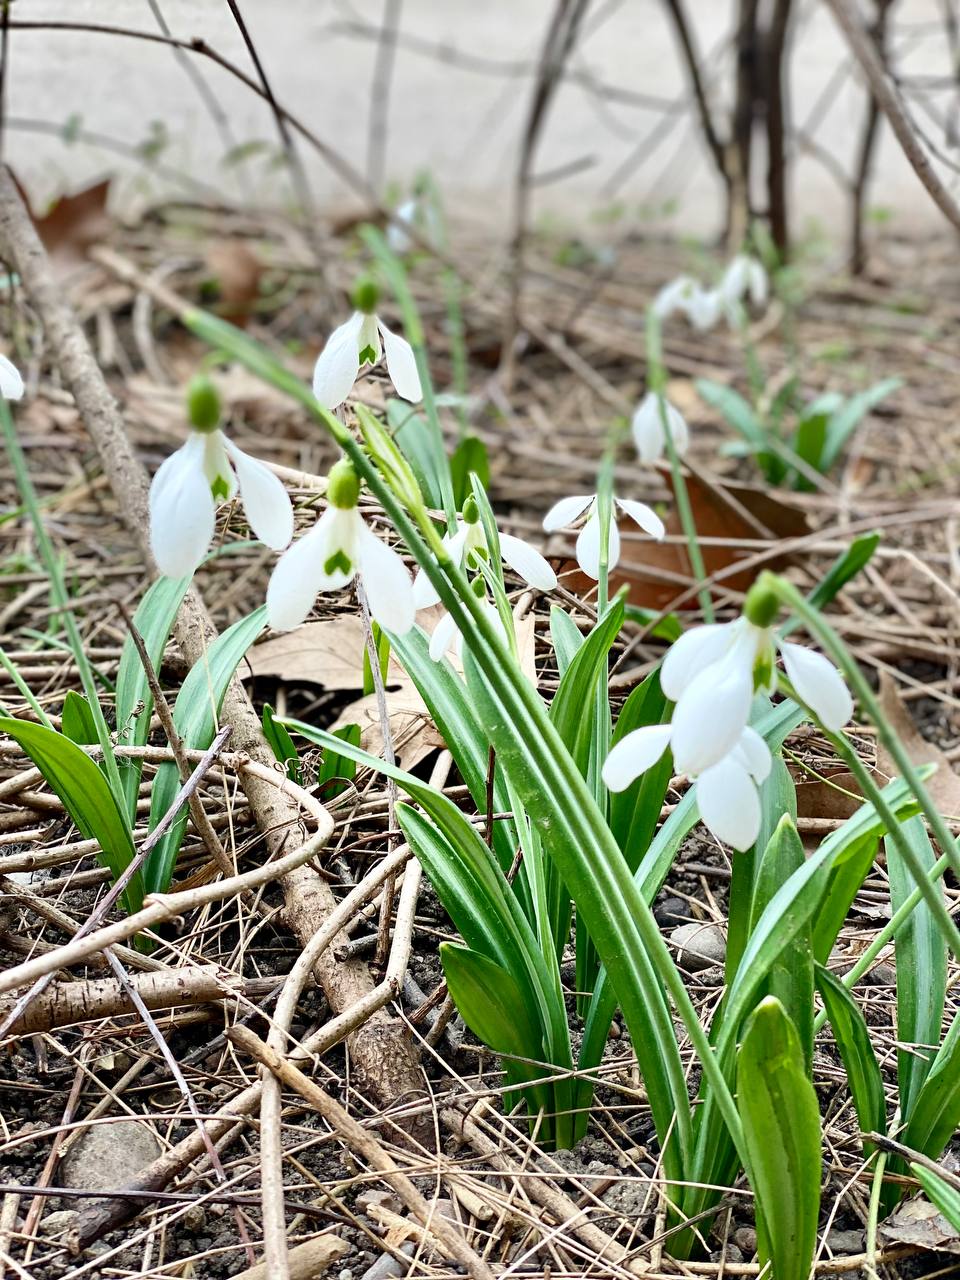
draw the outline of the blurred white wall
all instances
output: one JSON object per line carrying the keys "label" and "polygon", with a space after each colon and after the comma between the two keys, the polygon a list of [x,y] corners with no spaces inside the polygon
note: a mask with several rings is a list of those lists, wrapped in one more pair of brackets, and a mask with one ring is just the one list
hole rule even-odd
{"label": "blurred white wall", "polygon": [[[224,112],[234,144],[254,143],[245,161],[225,166],[225,137],[170,49],[102,35],[43,31],[11,32],[6,155],[25,184],[40,199],[114,169],[126,175],[117,192],[121,203],[183,189],[177,174],[234,197],[244,193],[274,203],[290,200],[289,177],[275,161],[277,139],[268,108],[210,61],[194,61]],[[593,0],[567,82],[554,103],[535,162],[539,174],[566,173],[537,188],[537,215],[573,225],[586,216],[707,235],[718,226],[719,192],[687,102],[686,84],[660,0]],[[457,213],[501,225],[508,214],[518,139],[529,99],[531,78],[552,0],[402,0],[386,142],[386,179],[406,185],[419,169],[430,168]],[[240,0],[277,97],[363,172],[368,164],[371,93],[383,0]],[[813,129],[817,145],[849,173],[864,109],[864,96],[829,13],[817,0],[797,0],[791,82],[792,120],[803,126],[835,75],[840,86]],[[893,230],[920,231],[942,224],[885,129],[870,203]],[[945,76],[950,69],[939,0],[898,0],[895,6],[899,65],[914,75]],[[251,66],[224,0],[156,0],[175,36],[202,38],[249,71]],[[800,156],[791,175],[798,227],[813,222],[829,234],[846,233],[847,202],[823,160]],[[16,0],[14,19],[88,21],[158,31],[149,0]],[[729,96],[731,59],[723,40],[730,27],[732,0],[687,0],[720,104]],[[318,206],[348,207],[351,195],[305,144],[301,149]],[[954,161],[960,156],[945,140],[945,120],[955,108],[950,91],[932,95],[917,118]],[[126,149],[144,147],[165,170],[163,177],[107,144],[107,138]]]}

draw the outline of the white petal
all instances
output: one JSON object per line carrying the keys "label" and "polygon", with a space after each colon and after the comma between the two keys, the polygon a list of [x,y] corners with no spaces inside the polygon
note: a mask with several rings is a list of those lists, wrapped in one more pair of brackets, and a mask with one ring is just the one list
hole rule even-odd
{"label": "white petal", "polygon": [[666,654],[661,667],[661,686],[665,695],[672,701],[677,701],[683,692],[701,670],[722,658],[733,643],[732,624],[709,624],[695,627],[681,635]]}
{"label": "white petal", "polygon": [[347,398],[356,380],[359,370],[359,338],[364,319],[363,313],[356,311],[349,320],[334,330],[329,337],[315,364],[313,379],[313,392],[320,405],[328,409],[335,409]]}
{"label": "white petal", "polygon": [[701,819],[717,839],[741,852],[750,848],[756,841],[760,831],[761,817],[760,799],[755,785],[748,772],[732,757],[727,757],[703,772],[696,781],[696,797]]}
{"label": "white petal", "polygon": [[[440,603],[440,597],[423,568],[421,568],[414,577],[413,588],[414,601],[417,611]],[[456,533],[444,535],[442,540],[446,547],[452,560],[458,565],[462,563],[468,531],[467,527],[461,523]]]}
{"label": "white petal", "polygon": [[193,433],[189,440],[163,463],[155,475],[150,490],[150,537],[152,554],[159,570],[165,576],[178,578],[192,575],[206,552],[214,532],[215,506],[203,468],[204,439]]}
{"label": "white petal", "polygon": [[242,451],[230,441],[225,441],[225,448],[236,470],[239,483],[240,494],[248,524],[259,540],[275,550],[283,550],[292,540],[294,524],[292,506],[286,490],[279,478],[263,463]]}
{"label": "white petal", "polygon": [[663,287],[656,296],[652,305],[652,309],[662,320],[679,311],[686,312],[691,295],[700,288],[699,283],[690,275],[681,275]]}
{"label": "white petal", "polygon": [[673,443],[678,456],[684,456],[689,447],[690,437],[689,429],[685,419],[678,409],[668,401],[665,401],[668,422]]}
{"label": "white petal", "polygon": [[[576,557],[582,571],[594,580],[599,579],[600,541],[600,522],[597,509],[594,508],[578,537],[576,545]],[[615,519],[611,519],[609,532],[607,565],[608,571],[613,569],[619,561],[620,553],[620,538]]]}
{"label": "white petal", "polygon": [[548,532],[552,532],[570,525],[574,524],[579,517],[594,499],[594,494],[573,496],[561,499],[550,508],[543,520],[543,528]]}
{"label": "white petal", "polygon": [[430,658],[435,662],[440,661],[459,637],[459,633],[453,618],[449,613],[445,613],[436,626],[430,638],[429,653]]}
{"label": "white petal", "polygon": [[533,547],[524,540],[509,534],[500,533],[499,538],[502,558],[520,577],[532,587],[541,591],[553,591],[557,585],[556,574],[545,558]]}
{"label": "white petal", "polygon": [[369,364],[377,364],[382,357],[383,353],[377,318],[374,314],[364,314],[358,337],[358,348],[360,353],[365,352],[368,348],[372,350],[373,356],[368,358]]}
{"label": "white petal", "polygon": [[757,784],[762,783],[769,775],[772,765],[772,758],[770,750],[766,742],[749,724],[744,730],[732,754],[734,759],[741,763]]}
{"label": "white petal", "polygon": [[732,260],[726,269],[722,278],[719,290],[722,297],[728,301],[737,301],[742,297],[747,287],[750,268],[750,260],[746,255],[738,254]]}
{"label": "white petal", "polygon": [[403,255],[409,252],[413,246],[413,241],[406,228],[414,225],[418,208],[417,201],[411,198],[396,208],[392,218],[387,227],[386,236],[389,247],[396,255]]}
{"label": "white petal", "polygon": [[24,385],[22,377],[15,365],[6,356],[0,355],[0,396],[7,400],[20,400],[24,394]]}
{"label": "white petal", "polygon": [[672,744],[677,770],[694,778],[733,750],[747,724],[753,695],[753,668],[741,662],[731,662],[729,657],[702,670],[680,697],[674,712]]}
{"label": "white petal", "polygon": [[691,299],[688,308],[688,315],[692,325],[699,331],[705,331],[714,328],[727,309],[729,303],[720,290],[699,290]]}
{"label": "white petal", "polygon": [[228,457],[226,446],[226,438],[219,429],[202,435],[203,447],[203,470],[214,497],[215,503],[229,501],[237,492],[237,479]]}
{"label": "white petal", "polygon": [[818,652],[790,643],[782,642],[779,646],[787,675],[801,700],[813,711],[828,730],[836,733],[847,724],[853,715],[853,699],[841,675],[827,658]]}
{"label": "white petal", "polygon": [[657,396],[648,391],[633,413],[631,427],[634,443],[641,462],[646,465],[653,465],[663,457],[664,440]]}
{"label": "white petal", "polygon": [[665,527],[659,516],[646,504],[633,500],[626,500],[617,498],[616,505],[623,511],[645,532],[655,539],[660,540],[665,536]]}
{"label": "white petal", "polygon": [[[292,630],[306,619],[319,592],[340,589],[351,581],[356,570],[354,547],[356,526],[351,518],[361,519],[354,508],[348,512],[329,506],[312,530],[287,549],[277,562],[268,585],[266,601],[270,626],[278,630]],[[350,570],[339,568],[329,574],[324,566],[332,554],[341,549],[351,562]]]}
{"label": "white petal", "polygon": [[408,401],[416,403],[422,399],[422,388],[413,350],[406,339],[388,329],[385,324],[379,322],[380,332],[382,336],[388,373],[399,396]]}
{"label": "white petal", "polygon": [[603,765],[602,779],[606,787],[613,792],[622,792],[639,776],[659,760],[669,744],[672,731],[671,725],[653,725],[639,728],[629,733],[612,748]]}
{"label": "white petal", "polygon": [[414,626],[416,609],[411,578],[401,556],[364,525],[358,539],[358,551],[359,569],[372,616],[383,629],[402,636]]}
{"label": "white petal", "polygon": [[763,265],[759,260],[751,258],[748,280],[748,286],[751,302],[758,307],[764,306],[767,300],[769,284],[767,273]]}

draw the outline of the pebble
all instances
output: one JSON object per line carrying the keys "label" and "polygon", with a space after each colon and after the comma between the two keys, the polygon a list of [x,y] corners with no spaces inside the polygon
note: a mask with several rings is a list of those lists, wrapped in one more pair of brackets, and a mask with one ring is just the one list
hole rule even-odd
{"label": "pebble", "polygon": [[78,1216],[78,1211],[70,1209],[65,1209],[45,1214],[38,1225],[40,1234],[53,1237],[61,1234],[72,1227]]}
{"label": "pebble", "polygon": [[826,1243],[834,1254],[844,1256],[857,1254],[863,1252],[864,1242],[864,1232],[860,1230],[846,1230],[834,1228],[829,1231]]}
{"label": "pebble", "polygon": [[[94,1125],[85,1132],[68,1151],[61,1165],[61,1186],[83,1190],[123,1189],[141,1170],[161,1153],[159,1145],[149,1126],[135,1120],[123,1119],[114,1122]],[[78,1209],[84,1208],[87,1202],[79,1202]],[[88,1203],[103,1203],[100,1198]]]}
{"label": "pebble", "polygon": [[737,1227],[732,1236],[733,1242],[741,1249],[745,1256],[751,1257],[757,1253],[757,1232],[753,1227],[747,1226]]}
{"label": "pebble", "polygon": [[670,941],[678,953],[678,963],[689,970],[701,970],[723,962],[725,957],[726,940],[722,929],[716,925],[693,922],[681,925],[671,932]]}
{"label": "pebble", "polygon": [[661,928],[682,923],[690,916],[690,905],[677,896],[667,896],[655,903],[653,908],[655,918]]}

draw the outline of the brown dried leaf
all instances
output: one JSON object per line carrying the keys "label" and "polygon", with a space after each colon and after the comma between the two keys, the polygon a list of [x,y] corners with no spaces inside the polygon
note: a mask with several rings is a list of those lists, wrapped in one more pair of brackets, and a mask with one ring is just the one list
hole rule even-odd
{"label": "brown dried leaf", "polygon": [[[944,753],[934,744],[927,741],[920,733],[900,696],[896,683],[888,672],[881,670],[879,688],[880,706],[904,747],[912,763],[918,765],[933,763],[937,765],[937,771],[926,781],[926,787],[940,811],[947,816],[960,816],[960,780]],[[899,776],[899,771],[881,743],[877,746],[877,769],[884,781]]]}
{"label": "brown dried leaf", "polygon": [[[796,788],[798,817],[805,818],[847,819],[865,802],[851,773],[840,771],[815,780],[802,780],[797,782]],[[804,774],[802,778],[807,779],[809,775]]]}
{"label": "brown dried leaf", "polygon": [[212,242],[208,247],[205,255],[207,268],[216,279],[220,295],[219,313],[240,327],[244,327],[258,298],[264,266],[248,243],[237,238]]}
{"label": "brown dried leaf", "polygon": [[925,1198],[918,1196],[904,1203],[879,1227],[884,1238],[894,1243],[913,1245],[920,1248],[960,1255],[960,1234]]}
{"label": "brown dried leaf", "polygon": [[37,231],[55,267],[60,270],[67,270],[84,261],[89,247],[110,237],[115,222],[106,209],[111,179],[106,179],[71,195],[60,196],[44,215],[33,219]]}

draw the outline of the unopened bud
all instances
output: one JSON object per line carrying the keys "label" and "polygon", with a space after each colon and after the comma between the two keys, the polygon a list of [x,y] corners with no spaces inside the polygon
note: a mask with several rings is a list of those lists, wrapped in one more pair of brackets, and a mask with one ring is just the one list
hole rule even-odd
{"label": "unopened bud", "polygon": [[217,429],[221,416],[221,403],[219,394],[213,381],[206,374],[198,374],[193,377],[188,385],[186,397],[188,418],[193,428],[199,432],[209,433]]}
{"label": "unopened bud", "polygon": [[327,497],[329,503],[339,509],[351,509],[357,507],[361,484],[352,462],[346,458],[341,458],[331,469],[328,476]]}
{"label": "unopened bud", "polygon": [[379,291],[375,281],[368,277],[364,277],[357,282],[352,292],[351,299],[356,310],[368,315],[375,313],[379,295]]}
{"label": "unopened bud", "polygon": [[743,614],[751,624],[759,628],[768,629],[773,625],[780,611],[780,602],[776,594],[766,585],[761,577],[749,589],[744,603]]}

